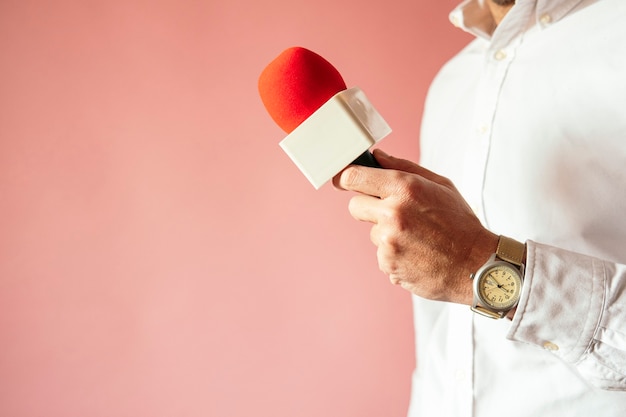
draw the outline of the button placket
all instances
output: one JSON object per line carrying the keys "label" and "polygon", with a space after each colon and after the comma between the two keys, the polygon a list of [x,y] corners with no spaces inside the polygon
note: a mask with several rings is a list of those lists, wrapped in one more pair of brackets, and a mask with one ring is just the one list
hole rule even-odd
{"label": "button placket", "polygon": [[486,167],[490,151],[492,127],[501,86],[507,70],[511,55],[503,51],[499,61],[496,56],[503,49],[489,54],[493,59],[486,59],[485,67],[477,88],[478,91],[473,119],[475,128],[471,138],[471,146],[465,156],[463,183],[464,194],[477,217],[486,224],[484,212],[482,193],[484,185]]}

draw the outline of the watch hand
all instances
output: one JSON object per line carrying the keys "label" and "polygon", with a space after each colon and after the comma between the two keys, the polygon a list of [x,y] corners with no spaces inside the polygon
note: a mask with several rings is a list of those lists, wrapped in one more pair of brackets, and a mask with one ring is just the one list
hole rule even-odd
{"label": "watch hand", "polygon": [[498,281],[494,275],[492,274],[494,273],[491,273],[487,276],[490,278],[494,281],[496,285],[500,286],[499,282]]}
{"label": "watch hand", "polygon": [[509,291],[503,288],[500,287],[502,286],[498,286],[498,289],[503,293],[508,295]]}
{"label": "watch hand", "polygon": [[499,288],[499,285],[497,281],[495,279],[490,273],[487,277],[486,282],[490,283],[492,285],[498,286]]}
{"label": "watch hand", "polygon": [[497,288],[506,293],[510,292],[506,289],[503,288],[507,285],[507,283],[501,284],[499,282],[493,274],[489,274],[487,278],[491,278],[492,282],[497,286]]}

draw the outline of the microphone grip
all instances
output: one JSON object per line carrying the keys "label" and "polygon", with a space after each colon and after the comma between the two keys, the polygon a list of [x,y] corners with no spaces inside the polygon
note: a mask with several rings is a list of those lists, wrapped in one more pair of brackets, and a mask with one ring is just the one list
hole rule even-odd
{"label": "microphone grip", "polygon": [[353,163],[351,164],[377,168],[382,168],[382,167],[377,161],[369,150],[367,150],[352,162]]}

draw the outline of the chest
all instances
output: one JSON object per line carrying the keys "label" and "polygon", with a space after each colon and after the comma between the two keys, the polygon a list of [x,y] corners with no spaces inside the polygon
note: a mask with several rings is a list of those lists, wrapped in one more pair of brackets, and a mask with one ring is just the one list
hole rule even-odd
{"label": "chest", "polygon": [[487,45],[471,48],[443,70],[433,89],[449,99],[432,99],[425,118],[423,133],[423,161],[433,169],[451,178],[489,228],[495,232],[551,243],[612,257],[611,248],[626,232],[622,218],[626,208],[626,62],[626,49],[615,47],[626,41],[626,29],[605,31],[601,27],[591,36],[576,42],[568,41],[566,29],[556,31],[529,31],[504,53],[505,59],[493,59]]}

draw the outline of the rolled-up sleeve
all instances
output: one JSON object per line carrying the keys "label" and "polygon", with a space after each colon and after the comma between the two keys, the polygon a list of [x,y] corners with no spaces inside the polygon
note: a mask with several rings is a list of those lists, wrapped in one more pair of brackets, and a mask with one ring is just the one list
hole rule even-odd
{"label": "rolled-up sleeve", "polygon": [[615,390],[626,390],[626,266],[528,241],[528,250],[524,290],[507,337],[512,340],[533,345],[549,351],[574,367],[590,383],[602,389]]}

